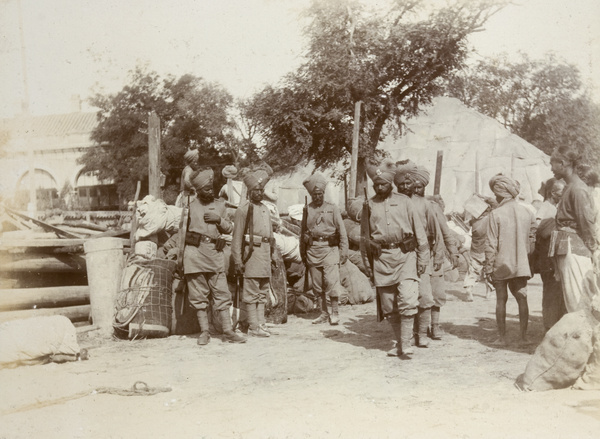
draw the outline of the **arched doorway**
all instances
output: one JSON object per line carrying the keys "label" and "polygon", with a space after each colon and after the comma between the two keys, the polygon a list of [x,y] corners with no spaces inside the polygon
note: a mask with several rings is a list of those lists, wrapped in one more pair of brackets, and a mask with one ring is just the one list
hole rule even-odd
{"label": "arched doorway", "polygon": [[[60,200],[57,183],[53,176],[48,172],[42,169],[36,168],[34,172],[34,177],[33,186],[36,192],[37,210],[42,210],[51,209],[56,207],[60,207]],[[18,181],[16,189],[14,203],[17,209],[26,210],[29,202],[31,184],[29,171],[26,171]]]}
{"label": "arched doorway", "polygon": [[77,194],[78,206],[80,210],[118,210],[120,202],[114,182],[110,180],[100,180],[97,176],[97,172],[93,171],[81,172],[77,177],[75,185],[75,190]]}

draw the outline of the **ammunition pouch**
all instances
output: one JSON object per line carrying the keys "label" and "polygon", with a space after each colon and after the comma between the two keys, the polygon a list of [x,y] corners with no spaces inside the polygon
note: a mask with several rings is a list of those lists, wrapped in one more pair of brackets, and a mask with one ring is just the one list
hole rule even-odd
{"label": "ammunition pouch", "polygon": [[[255,247],[260,247],[263,243],[267,243],[271,246],[273,247],[275,246],[275,242],[274,238],[264,237],[256,235],[254,235],[252,245]],[[246,244],[251,244],[249,235],[245,235],[244,240]]]}
{"label": "ammunition pouch", "polygon": [[201,234],[196,232],[187,232],[185,236],[185,244],[191,246],[198,247],[202,243],[211,243],[215,244],[215,248],[219,251],[223,250],[226,244],[225,240],[221,238],[212,238],[206,235]]}

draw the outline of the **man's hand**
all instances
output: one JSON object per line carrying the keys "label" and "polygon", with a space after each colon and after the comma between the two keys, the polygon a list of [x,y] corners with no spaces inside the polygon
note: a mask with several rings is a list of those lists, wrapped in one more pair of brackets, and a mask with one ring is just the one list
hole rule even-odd
{"label": "man's hand", "polygon": [[420,276],[426,272],[427,268],[427,264],[417,264],[417,275]]}
{"label": "man's hand", "polygon": [[348,255],[346,254],[341,254],[340,257],[340,266],[344,265],[347,261],[348,259]]}
{"label": "man's hand", "polygon": [[243,276],[244,274],[244,265],[240,263],[235,263],[234,269],[237,276]]}
{"label": "man's hand", "polygon": [[486,280],[487,280],[489,284],[493,286],[494,284],[493,274],[490,272],[485,274]]}
{"label": "man's hand", "polygon": [[433,266],[434,270],[435,271],[439,271],[442,267],[442,262],[434,262]]}
{"label": "man's hand", "polygon": [[372,279],[373,278],[373,274],[371,268],[367,266],[365,266],[365,275],[370,279]]}
{"label": "man's hand", "polygon": [[210,224],[219,224],[221,221],[221,217],[217,214],[213,212],[207,212],[209,213],[205,213],[203,218],[205,223]]}

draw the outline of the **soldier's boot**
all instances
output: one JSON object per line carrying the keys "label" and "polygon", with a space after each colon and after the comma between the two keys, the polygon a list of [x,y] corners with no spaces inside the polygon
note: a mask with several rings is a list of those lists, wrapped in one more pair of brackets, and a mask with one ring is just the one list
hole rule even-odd
{"label": "soldier's boot", "polygon": [[197,310],[197,317],[201,331],[200,335],[197,340],[197,344],[201,346],[207,345],[209,343],[210,339],[209,325],[208,316],[206,309],[202,310]]}
{"label": "soldier's boot", "polygon": [[338,298],[336,297],[332,297],[330,298],[331,304],[331,314],[329,318],[330,325],[338,325],[339,323],[339,305]]}
{"label": "soldier's boot", "polygon": [[401,316],[401,350],[403,355],[411,355],[414,353],[414,349],[411,343],[412,333],[414,321],[414,316]]}
{"label": "soldier's boot", "polygon": [[240,335],[233,331],[231,318],[229,310],[220,310],[220,317],[223,333],[227,341],[231,343],[246,343],[246,338]]}
{"label": "soldier's boot", "polygon": [[320,324],[329,322],[329,313],[328,311],[326,298],[324,293],[323,292],[320,296],[321,308],[321,312],[320,316],[312,321],[312,324]]}
{"label": "soldier's boot", "polygon": [[418,327],[417,332],[416,343],[418,347],[426,348],[429,344],[429,341],[427,335],[431,320],[431,315],[430,308],[418,308],[417,319],[416,317],[417,327]]}
{"label": "soldier's boot", "polygon": [[261,329],[266,332],[272,335],[272,331],[268,328],[266,324],[265,311],[265,304],[263,303],[257,303],[257,314],[258,324]]}
{"label": "soldier's boot", "polygon": [[396,345],[394,348],[387,352],[387,356],[395,357],[402,355],[401,344],[401,338],[402,340],[401,333],[402,335],[401,319],[398,314],[393,314],[386,318],[390,324],[393,330],[396,340]]}
{"label": "soldier's boot", "polygon": [[443,335],[443,331],[440,326],[439,322],[440,314],[440,306],[433,306],[431,309],[431,328],[430,335],[433,340],[441,340]]}
{"label": "soldier's boot", "polygon": [[268,337],[271,335],[262,329],[259,325],[258,315],[257,310],[257,304],[253,303],[249,303],[251,304],[246,304],[246,308],[249,326],[248,333],[249,336],[260,337]]}
{"label": "soldier's boot", "polygon": [[474,301],[473,292],[473,287],[471,286],[465,288],[466,296],[465,301],[468,302],[472,302]]}

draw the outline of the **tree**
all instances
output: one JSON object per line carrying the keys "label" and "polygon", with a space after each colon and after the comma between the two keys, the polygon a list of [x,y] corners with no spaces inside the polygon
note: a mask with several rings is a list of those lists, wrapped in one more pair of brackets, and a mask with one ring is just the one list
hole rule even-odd
{"label": "tree", "polygon": [[497,120],[514,133],[531,143],[546,153],[551,154],[555,147],[565,144],[571,145],[582,153],[587,159],[597,163],[600,158],[600,107],[592,101],[589,92],[581,81],[578,69],[574,66],[560,61],[551,53],[541,60],[533,60],[522,53],[519,61],[511,62],[505,55],[495,58],[481,60],[470,68],[466,68],[448,81],[447,92],[450,96],[458,98],[468,106]]}
{"label": "tree", "polygon": [[177,183],[184,165],[183,157],[188,148],[200,150],[200,162],[213,165],[232,162],[232,151],[238,150],[237,141],[232,132],[234,125],[230,115],[232,97],[219,85],[207,82],[192,75],[184,75],[178,78],[171,76],[161,79],[156,72],[148,72],[138,67],[131,75],[131,82],[115,95],[97,95],[91,100],[92,104],[100,109],[98,115],[99,123],[90,136],[97,146],[89,149],[80,161],[88,171],[96,171],[99,179],[113,179],[122,199],[132,198],[138,180],[143,182],[144,190],[147,194],[148,160],[148,139],[147,126],[148,116],[151,111],[156,111],[161,121],[161,168],[166,177],[166,186],[178,191]]}
{"label": "tree", "polygon": [[260,135],[265,141],[265,157],[274,167],[298,163],[303,158],[313,159],[318,167],[324,167],[348,158],[351,150],[354,107],[356,101],[362,101],[360,134],[359,169],[366,158],[377,154],[377,145],[382,137],[384,125],[389,124],[401,134],[406,120],[417,114],[421,106],[428,103],[440,90],[439,80],[461,66],[467,53],[466,38],[470,33],[478,31],[488,18],[503,6],[503,1],[482,1],[458,2],[425,16],[421,8],[425,2],[420,0],[393,0],[391,10],[381,13],[366,10],[361,4],[350,0],[314,1],[308,12],[309,24],[306,29],[309,44],[305,62],[298,70],[287,75],[279,86],[268,86],[252,98],[247,107],[246,116],[257,124]]}

